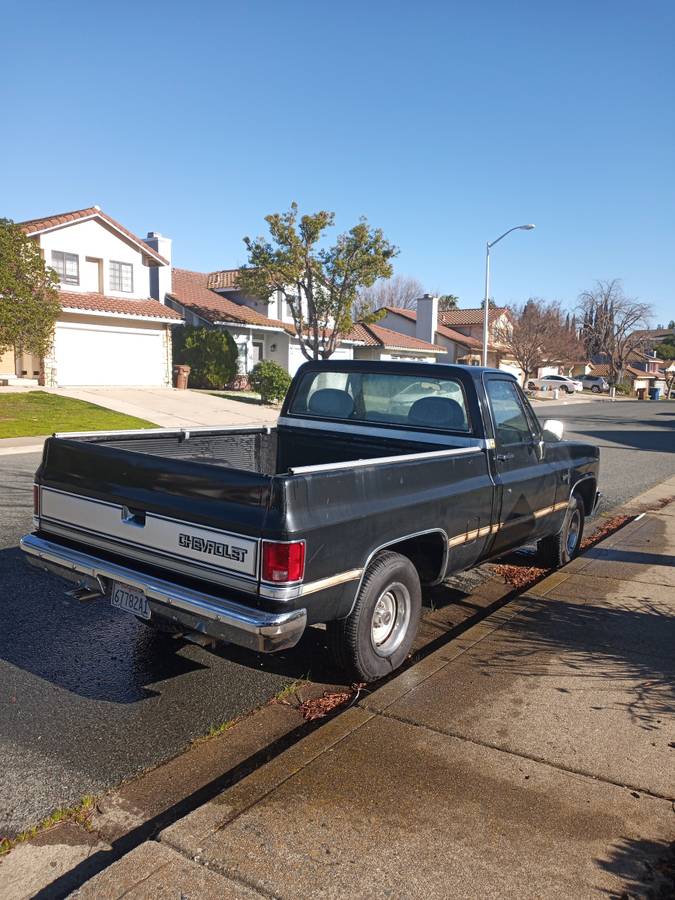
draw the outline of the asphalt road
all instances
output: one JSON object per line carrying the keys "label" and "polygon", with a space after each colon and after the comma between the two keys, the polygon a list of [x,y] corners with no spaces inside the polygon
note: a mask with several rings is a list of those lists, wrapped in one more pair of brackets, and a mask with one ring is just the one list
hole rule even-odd
{"label": "asphalt road", "polygon": [[593,442],[601,448],[600,487],[603,495],[597,512],[603,513],[624,503],[675,473],[675,403],[669,402],[610,401],[593,399],[582,403],[567,402],[563,404],[551,402],[536,404],[536,411],[539,419],[554,418],[562,420],[565,427],[564,438]]}
{"label": "asphalt road", "polygon": [[[78,802],[85,793],[99,793],[183,750],[193,738],[267,701],[296,678],[310,675],[314,681],[334,682],[338,677],[328,666],[320,632],[313,630],[299,647],[281,656],[259,656],[229,647],[216,653],[153,634],[133,618],[100,600],[86,606],[66,597],[61,580],[27,568],[16,546],[20,536],[31,529],[31,483],[39,459],[37,454],[0,457],[0,760],[0,835],[13,835],[38,821],[55,808]],[[550,405],[538,415],[564,419],[567,436],[591,440],[602,446],[601,475],[604,510],[612,508],[675,473],[675,404],[655,403],[597,403]]]}

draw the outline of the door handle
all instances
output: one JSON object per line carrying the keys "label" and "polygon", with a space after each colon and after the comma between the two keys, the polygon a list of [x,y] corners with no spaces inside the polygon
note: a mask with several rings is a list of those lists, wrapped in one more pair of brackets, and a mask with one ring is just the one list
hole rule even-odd
{"label": "door handle", "polygon": [[510,453],[497,454],[496,459],[501,462],[508,461],[514,459],[514,453],[508,452]]}

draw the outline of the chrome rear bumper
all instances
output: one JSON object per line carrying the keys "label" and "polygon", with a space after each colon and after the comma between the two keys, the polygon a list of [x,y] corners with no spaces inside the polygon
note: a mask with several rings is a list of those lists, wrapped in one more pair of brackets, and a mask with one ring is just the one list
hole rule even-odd
{"label": "chrome rear bumper", "polygon": [[298,642],[306,626],[307,613],[304,609],[275,614],[251,608],[234,601],[190,589],[61,545],[30,534],[21,538],[20,547],[27,555],[30,563],[102,595],[108,595],[111,581],[118,581],[140,589],[148,598],[152,615],[174,623],[180,628],[201,633],[260,652],[272,652],[292,647]]}

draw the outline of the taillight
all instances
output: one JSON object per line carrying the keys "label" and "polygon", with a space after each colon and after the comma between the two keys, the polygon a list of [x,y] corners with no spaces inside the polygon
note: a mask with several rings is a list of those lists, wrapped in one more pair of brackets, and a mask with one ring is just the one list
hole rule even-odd
{"label": "taillight", "polygon": [[33,486],[33,513],[35,517],[39,517],[40,513],[40,489],[39,485],[35,484]]}
{"label": "taillight", "polygon": [[269,582],[279,583],[300,581],[304,576],[305,554],[305,541],[300,541],[285,543],[263,542],[262,571],[262,580]]}

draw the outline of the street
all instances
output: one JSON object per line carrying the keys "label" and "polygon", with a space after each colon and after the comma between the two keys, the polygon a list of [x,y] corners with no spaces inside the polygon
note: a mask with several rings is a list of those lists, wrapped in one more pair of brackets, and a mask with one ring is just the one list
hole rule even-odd
{"label": "street", "polygon": [[642,402],[610,402],[596,399],[583,403],[572,402],[561,405],[550,403],[536,405],[536,411],[539,419],[554,418],[563,421],[565,428],[564,439],[578,439],[595,443],[601,448],[600,489],[603,495],[597,512],[602,513],[622,504],[672,475],[675,470],[675,408],[672,404]]}
{"label": "street", "polygon": [[[227,647],[215,652],[153,634],[133,618],[100,601],[84,605],[65,596],[62,581],[27,568],[17,547],[19,537],[31,529],[31,479],[40,459],[36,453],[0,458],[2,489],[0,499],[0,584],[3,622],[0,638],[0,752],[4,761],[0,775],[0,835],[13,835],[40,820],[54,808],[75,803],[85,794],[96,794],[182,751],[192,740],[266,702],[298,677],[331,683],[337,676],[326,667],[321,631],[312,630],[295,650],[277,657],[264,657]],[[589,439],[601,445],[602,512],[615,507],[675,473],[675,406],[669,403],[590,403],[537,408],[538,416],[563,419],[567,438]]]}

